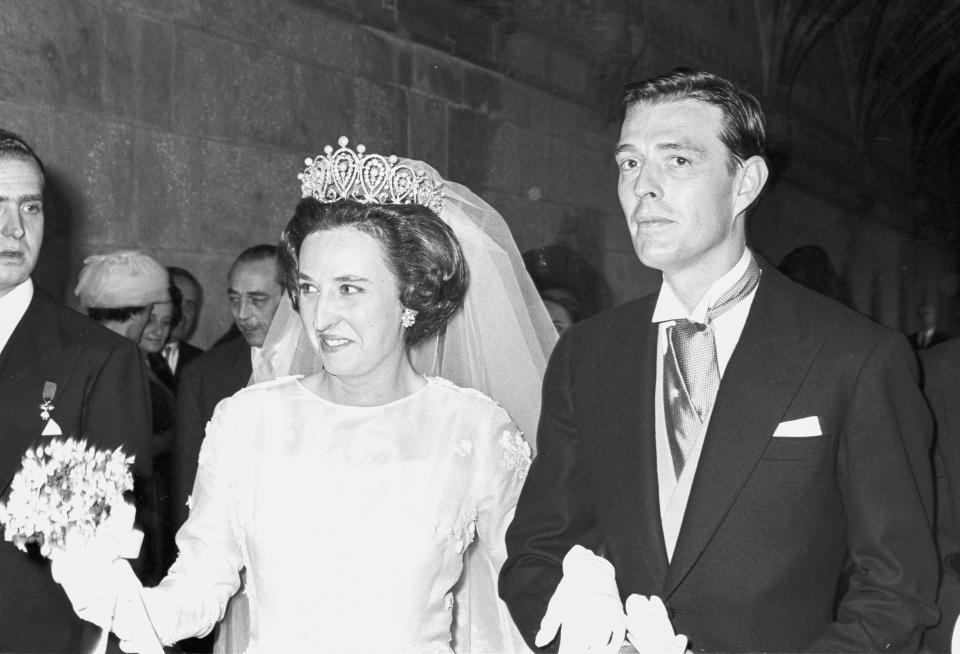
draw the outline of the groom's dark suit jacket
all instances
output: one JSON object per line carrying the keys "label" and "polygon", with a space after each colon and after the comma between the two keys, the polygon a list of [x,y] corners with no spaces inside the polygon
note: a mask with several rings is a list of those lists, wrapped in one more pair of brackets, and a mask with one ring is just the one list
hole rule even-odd
{"label": "groom's dark suit jacket", "polygon": [[[78,313],[57,304],[50,296],[35,286],[33,299],[0,356],[0,484],[5,489],[19,468],[24,450],[40,441],[44,425],[40,412],[44,382],[56,383],[53,416],[65,436],[83,437],[102,448],[124,446],[124,450],[137,456],[136,469],[148,476],[150,465],[150,412],[142,360],[137,346]],[[0,542],[0,652],[79,652],[85,623],[76,617],[62,589],[51,578],[48,562],[35,551],[25,554],[7,542]]]}
{"label": "groom's dark suit jacket", "polygon": [[[689,636],[692,649],[718,651],[904,651],[916,647],[923,627],[936,621],[936,556],[931,534],[932,482],[928,459],[932,422],[917,384],[917,365],[905,338],[789,281],[767,263],[741,336],[722,379],[672,561],[668,563],[659,510],[654,417],[657,325],[650,323],[657,295],[626,304],[568,330],[556,348],[546,372],[538,449],[507,536],[508,557],[501,574],[500,591],[530,647],[560,575],[562,557],[577,543],[603,554],[615,567],[620,594],[660,595],[671,612],[676,630]],[[811,416],[819,418],[822,437],[772,437],[780,423]]]}

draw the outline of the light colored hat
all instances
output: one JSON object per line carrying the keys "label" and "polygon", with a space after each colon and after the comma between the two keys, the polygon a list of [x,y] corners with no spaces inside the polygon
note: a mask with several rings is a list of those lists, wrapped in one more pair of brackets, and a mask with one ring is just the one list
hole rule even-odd
{"label": "light colored hat", "polygon": [[90,256],[85,259],[75,291],[84,307],[107,308],[116,308],[145,305],[170,301],[169,289],[170,279],[168,271],[154,259],[136,250],[128,250]]}

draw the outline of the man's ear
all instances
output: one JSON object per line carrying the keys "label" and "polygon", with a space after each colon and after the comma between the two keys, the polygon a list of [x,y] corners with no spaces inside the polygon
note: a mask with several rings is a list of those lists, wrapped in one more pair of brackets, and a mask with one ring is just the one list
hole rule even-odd
{"label": "man's ear", "polygon": [[735,207],[734,215],[738,215],[745,210],[757,199],[765,185],[769,175],[769,171],[765,160],[757,154],[742,162],[737,173],[737,178],[734,197]]}

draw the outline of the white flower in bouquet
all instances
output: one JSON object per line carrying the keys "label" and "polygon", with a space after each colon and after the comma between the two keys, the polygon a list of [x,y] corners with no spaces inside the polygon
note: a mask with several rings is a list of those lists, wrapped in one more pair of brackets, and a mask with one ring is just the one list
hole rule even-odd
{"label": "white flower in bouquet", "polygon": [[133,479],[130,469],[135,457],[125,455],[120,447],[114,450],[98,450],[84,441],[70,438],[65,440],[52,440],[29,450],[23,456],[21,468],[12,480],[6,502],[0,505],[0,523],[4,528],[4,539],[25,551],[28,543],[37,543],[43,555],[49,557],[55,547],[64,548],[68,533],[91,539],[99,526],[110,516],[112,509],[124,503],[123,493],[133,489]]}

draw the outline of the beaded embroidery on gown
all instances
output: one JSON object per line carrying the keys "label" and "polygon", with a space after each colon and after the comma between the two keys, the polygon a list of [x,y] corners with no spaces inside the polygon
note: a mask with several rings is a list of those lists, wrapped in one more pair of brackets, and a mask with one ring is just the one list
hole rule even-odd
{"label": "beaded embroidery on gown", "polygon": [[[285,651],[372,652],[528,652],[496,592],[496,578],[505,556],[504,536],[530,462],[530,448],[505,411],[482,393],[433,376],[415,393],[382,406],[359,407],[334,404],[309,392],[296,376],[255,385],[220,403],[208,427],[194,490],[194,508],[177,538],[181,556],[157,589],[148,590],[150,600],[178,606],[176,630],[159,635],[167,642],[208,632],[221,617],[227,601],[239,586],[239,571],[245,568],[250,614],[248,654]],[[460,586],[465,558],[470,571]]]}

